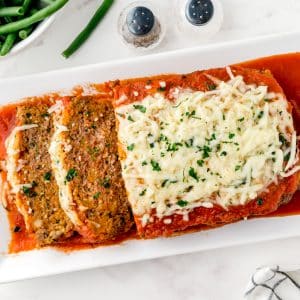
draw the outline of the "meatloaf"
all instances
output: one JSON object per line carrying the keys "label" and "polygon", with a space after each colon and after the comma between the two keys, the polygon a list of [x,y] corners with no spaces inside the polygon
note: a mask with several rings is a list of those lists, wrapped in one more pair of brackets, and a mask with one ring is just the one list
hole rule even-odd
{"label": "meatloaf", "polygon": [[114,102],[118,124],[119,151],[127,194],[133,211],[138,232],[143,238],[152,238],[163,235],[168,236],[191,227],[201,225],[215,226],[232,222],[255,215],[264,215],[276,210],[278,206],[289,201],[296,190],[299,182],[299,172],[297,142],[292,116],[292,108],[283,91],[270,72],[236,67],[229,67],[204,71],[199,71],[186,75],[171,75],[109,83],[114,91],[115,98]]}
{"label": "meatloaf", "polygon": [[50,150],[53,168],[60,192],[60,204],[73,223],[77,231],[90,242],[98,242],[112,240],[131,229],[133,223],[132,216],[127,199],[123,180],[121,174],[121,167],[118,159],[117,142],[117,134],[115,128],[115,119],[112,101],[91,97],[70,97],[61,102],[61,108],[54,113],[55,132],[52,139]]}
{"label": "meatloaf", "polygon": [[48,100],[42,99],[31,99],[17,106],[16,121],[16,126],[6,141],[7,153],[7,168],[9,181],[16,199],[16,206],[23,216],[26,224],[27,230],[34,233],[37,241],[39,245],[46,245],[51,244],[68,237],[73,233],[73,225],[60,206],[58,195],[58,187],[52,172],[50,157],[48,149],[53,131],[53,123],[48,112],[49,107],[51,104]]}

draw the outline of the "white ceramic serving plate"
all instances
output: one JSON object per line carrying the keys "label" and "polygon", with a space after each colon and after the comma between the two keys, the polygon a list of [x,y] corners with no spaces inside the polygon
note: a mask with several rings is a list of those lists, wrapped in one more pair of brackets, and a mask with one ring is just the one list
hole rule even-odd
{"label": "white ceramic serving plate", "polygon": [[[10,234],[4,209],[0,208],[0,282],[6,282],[79,270],[154,258],[240,244],[290,237],[300,235],[300,216],[282,217],[250,220],[228,225],[221,228],[166,239],[144,240],[130,240],[118,245],[100,247],[95,249],[75,251],[67,254],[51,248],[26,252],[15,255],[6,254]],[[271,36],[249,40],[218,44],[205,47],[182,50],[129,60],[117,61],[46,73],[0,81],[0,104],[5,104],[19,99],[26,96],[31,96],[59,90],[69,89],[76,85],[91,82],[101,82],[113,79],[152,75],[162,73],[183,73],[195,70],[222,66],[258,57],[281,53],[300,51],[300,32],[276,36]]]}

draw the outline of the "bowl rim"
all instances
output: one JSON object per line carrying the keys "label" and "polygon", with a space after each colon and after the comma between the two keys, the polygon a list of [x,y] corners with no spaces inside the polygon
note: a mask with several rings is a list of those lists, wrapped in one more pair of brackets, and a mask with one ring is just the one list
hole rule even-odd
{"label": "bowl rim", "polygon": [[57,13],[55,13],[47,18],[41,22],[40,23],[27,38],[17,43],[11,50],[8,54],[2,57],[0,57],[0,60],[7,58],[9,58],[25,49],[26,48],[39,38],[50,26],[54,21],[56,17]]}

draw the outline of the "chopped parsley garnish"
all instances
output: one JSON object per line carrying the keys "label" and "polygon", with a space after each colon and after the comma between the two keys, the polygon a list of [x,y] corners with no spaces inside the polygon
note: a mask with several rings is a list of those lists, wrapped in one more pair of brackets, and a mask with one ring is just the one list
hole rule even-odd
{"label": "chopped parsley garnish", "polygon": [[194,115],[196,114],[195,110],[191,111],[193,112],[186,112],[185,114],[188,118],[192,118],[201,120],[201,118]]}
{"label": "chopped parsley garnish", "polygon": [[127,119],[132,122],[134,122],[133,118],[132,118],[130,114]]}
{"label": "chopped parsley garnish", "polygon": [[193,167],[190,167],[189,172],[189,176],[190,176],[196,180],[198,182],[199,182],[199,178],[197,173]]}
{"label": "chopped parsley garnish", "polygon": [[196,113],[194,109],[192,112],[186,112],[185,115],[189,118],[196,115],[194,114]]}
{"label": "chopped parsley garnish", "polygon": [[69,182],[73,180],[78,174],[76,170],[72,168],[67,172],[66,179],[65,177],[66,181],[67,181]]}
{"label": "chopped parsley garnish", "polygon": [[142,164],[142,166],[146,166],[148,163],[145,161],[143,161]]}
{"label": "chopped parsley garnish", "polygon": [[151,143],[149,144],[150,148],[154,148],[155,144],[156,143]]}
{"label": "chopped parsley garnish", "polygon": [[155,171],[161,171],[161,167],[160,167],[159,163],[153,160],[151,160],[151,163],[150,161],[152,168],[152,170]]}
{"label": "chopped parsley garnish", "polygon": [[235,135],[234,133],[229,133],[228,135],[229,139],[233,139]]}
{"label": "chopped parsley garnish", "polygon": [[287,141],[282,133],[280,133],[279,136],[279,140],[282,144],[283,145],[287,145],[288,142]]}
{"label": "chopped parsley garnish", "polygon": [[223,151],[219,154],[222,156],[226,156],[227,154],[227,152],[225,151]]}
{"label": "chopped parsley garnish", "polygon": [[288,153],[284,156],[284,161],[286,161],[287,162],[290,158],[290,152]]}
{"label": "chopped parsley garnish", "polygon": [[184,142],[186,147],[189,148],[191,148],[192,147],[194,142],[194,138],[193,138],[189,139],[189,140]]}
{"label": "chopped parsley garnish", "polygon": [[144,190],[140,192],[139,196],[144,196],[147,190],[148,189],[144,189]]}
{"label": "chopped parsley garnish", "polygon": [[240,122],[244,121],[244,117],[241,118],[237,120],[239,121]]}
{"label": "chopped parsley garnish", "polygon": [[208,154],[212,151],[211,148],[205,145],[201,150],[203,151],[202,157],[203,159],[208,158],[210,154]]}
{"label": "chopped parsley garnish", "polygon": [[128,151],[133,151],[133,150],[135,146],[135,144],[130,144],[132,145],[128,145],[127,148]]}
{"label": "chopped parsley garnish", "polygon": [[235,167],[235,171],[237,171],[241,169],[241,166],[240,165],[236,165]]}
{"label": "chopped parsley garnish", "polygon": [[93,195],[93,199],[95,199],[95,200],[99,199],[100,194],[102,193],[98,192]]}
{"label": "chopped parsley garnish", "polygon": [[110,180],[107,176],[106,179],[105,177],[101,184],[104,188],[109,188],[110,186]]}
{"label": "chopped parsley garnish", "polygon": [[166,91],[166,87],[159,87],[158,86],[157,91],[161,92]]}
{"label": "chopped parsley garnish", "polygon": [[183,207],[187,206],[188,202],[184,200],[179,200],[178,202],[177,200],[177,205],[181,207]]}
{"label": "chopped parsley garnish", "polygon": [[161,187],[165,187],[168,183],[169,185],[172,184],[179,182],[176,180],[172,180],[167,179],[163,180],[163,181],[161,185]]}
{"label": "chopped parsley garnish", "polygon": [[263,117],[264,113],[264,111],[260,111],[257,117],[259,119],[261,119]]}
{"label": "chopped parsley garnish", "polygon": [[203,166],[204,162],[204,160],[197,160],[197,164],[201,167]]}
{"label": "chopped parsley garnish", "polygon": [[263,203],[263,199],[262,198],[258,198],[257,201],[257,203],[260,207]]}
{"label": "chopped parsley garnish", "polygon": [[163,181],[161,185],[161,187],[165,187],[167,183],[169,180],[170,179],[167,179],[163,180]]}
{"label": "chopped parsley garnish", "polygon": [[214,90],[215,90],[217,86],[213,83],[206,83],[207,88],[209,91]]}
{"label": "chopped parsley garnish", "polygon": [[158,140],[159,142],[162,141],[168,141],[168,139],[165,135],[161,134],[160,135]]}
{"label": "chopped parsley garnish", "polygon": [[145,107],[141,105],[133,105],[133,107],[143,113],[147,112],[146,111],[146,107]]}
{"label": "chopped parsley garnish", "polygon": [[44,180],[46,181],[50,181],[52,174],[51,172],[46,172],[44,175]]}
{"label": "chopped parsley garnish", "polygon": [[32,183],[32,187],[28,187],[24,186],[22,187],[23,193],[27,196],[31,198],[37,196],[37,193],[32,189],[37,185],[33,185]]}
{"label": "chopped parsley garnish", "polygon": [[194,186],[192,185],[190,186],[189,186],[183,191],[186,193],[188,193],[193,190]]}
{"label": "chopped parsley garnish", "polygon": [[211,141],[216,140],[216,135],[214,132],[209,139],[205,138],[206,140],[206,141],[210,142]]}
{"label": "chopped parsley garnish", "polygon": [[167,151],[169,152],[173,152],[178,151],[179,147],[184,145],[181,143],[174,143],[172,144],[168,144]]}

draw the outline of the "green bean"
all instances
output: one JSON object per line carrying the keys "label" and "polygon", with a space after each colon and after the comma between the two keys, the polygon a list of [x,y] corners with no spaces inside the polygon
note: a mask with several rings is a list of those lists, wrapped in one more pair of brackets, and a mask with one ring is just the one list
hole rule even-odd
{"label": "green bean", "polygon": [[[11,17],[7,16],[5,17],[3,17],[4,22],[6,23],[10,23],[12,21]],[[5,3],[4,0],[0,0],[0,7],[5,7]],[[1,21],[0,23],[1,25]],[[1,50],[1,46],[0,48]]]}
{"label": "green bean", "polygon": [[[94,30],[103,18],[111,6],[113,4],[114,0],[104,0],[100,7],[97,10],[89,22],[86,26],[73,41],[67,49],[63,51],[62,55],[66,58],[70,57],[74,52],[78,50],[89,37]],[[1,35],[1,30],[0,33]]]}
{"label": "green bean", "polygon": [[29,12],[30,17],[32,15],[33,15],[38,12],[38,9],[34,8],[31,8]]}
{"label": "green bean", "polygon": [[12,4],[16,6],[21,6],[22,5],[24,0],[11,0]]}
{"label": "green bean", "polygon": [[32,3],[32,0],[24,0],[22,7],[23,7],[25,13],[27,13],[27,12],[29,8]]}
{"label": "green bean", "polygon": [[13,16],[20,16],[24,15],[24,11],[23,7],[16,6],[14,7],[4,7],[0,8],[0,17]]}
{"label": "green bean", "polygon": [[40,10],[31,16],[25,18],[8,24],[2,25],[0,25],[0,35],[2,34],[6,34],[16,32],[31,25],[41,21],[51,15],[58,10],[64,6],[69,0],[57,0],[50,5]]}
{"label": "green bean", "polygon": [[42,2],[48,5],[52,4],[54,0],[42,0]]}
{"label": "green bean", "polygon": [[4,56],[10,51],[14,44],[16,40],[17,34],[15,33],[11,33],[9,34],[8,34],[1,48],[0,52],[0,56]]}
{"label": "green bean", "polygon": [[33,26],[29,26],[31,27],[25,28],[19,31],[18,35],[20,39],[25,39],[30,35],[33,30]]}

